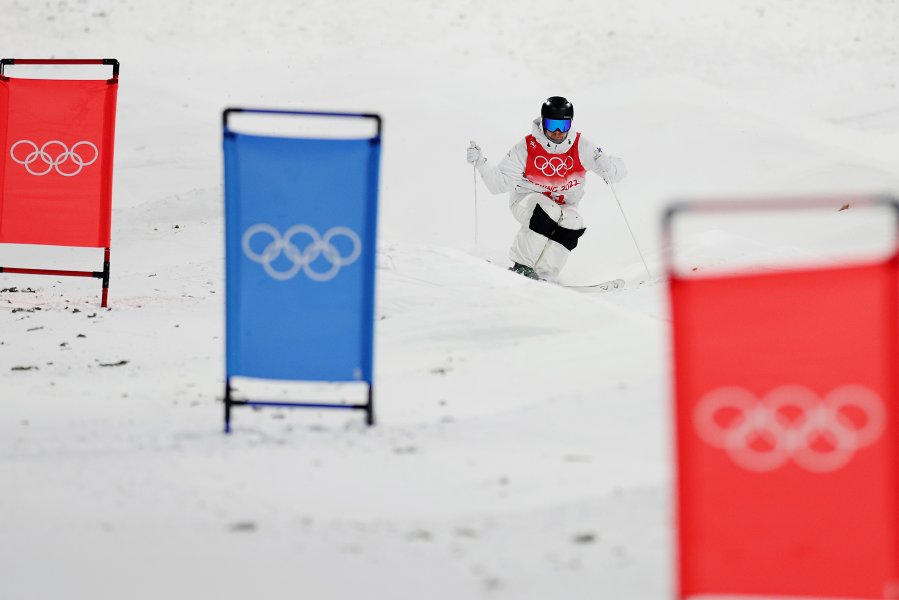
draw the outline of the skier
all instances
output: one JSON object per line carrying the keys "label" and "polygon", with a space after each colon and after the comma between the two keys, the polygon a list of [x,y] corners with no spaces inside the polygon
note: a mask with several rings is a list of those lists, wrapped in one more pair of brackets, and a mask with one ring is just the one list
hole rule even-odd
{"label": "skier", "polygon": [[532,132],[513,147],[498,166],[491,166],[478,144],[473,141],[467,151],[467,161],[475,166],[492,194],[510,192],[510,209],[521,227],[513,241],[509,257],[514,263],[510,270],[533,279],[555,280],[585,229],[581,215],[577,211],[577,206],[584,193],[586,170],[595,171],[609,184],[620,181],[627,173],[623,160],[606,154],[576,131],[572,137],[573,104],[563,97],[554,96],[547,99],[541,107],[541,117],[533,121]]}

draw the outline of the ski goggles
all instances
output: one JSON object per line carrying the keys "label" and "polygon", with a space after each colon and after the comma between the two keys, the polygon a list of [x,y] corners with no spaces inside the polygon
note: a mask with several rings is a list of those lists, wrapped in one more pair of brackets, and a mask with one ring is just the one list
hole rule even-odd
{"label": "ski goggles", "polygon": [[550,132],[559,131],[563,133],[568,132],[571,126],[571,119],[552,119],[544,118],[542,122],[544,130]]}

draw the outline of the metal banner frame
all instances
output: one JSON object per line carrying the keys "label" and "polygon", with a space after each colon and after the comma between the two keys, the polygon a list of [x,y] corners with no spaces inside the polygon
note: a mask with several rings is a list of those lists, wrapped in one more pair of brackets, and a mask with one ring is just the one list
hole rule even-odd
{"label": "metal banner frame", "polygon": [[[86,277],[97,278],[102,280],[101,307],[108,307],[108,292],[110,276],[110,247],[108,244],[104,249],[102,271],[91,271],[21,268],[0,266],[0,273],[77,277]],[[3,58],[0,62],[0,81],[9,81],[10,77],[4,74],[5,67],[13,65],[103,65],[112,67],[112,77],[105,82],[111,86],[118,86],[120,66],[118,60],[109,58],[103,59],[25,59]],[[114,128],[115,118],[113,113],[112,120],[112,127]],[[111,215],[108,220],[111,226]]]}
{"label": "metal banner frame", "polygon": [[[367,384],[366,401],[362,403],[344,404],[311,401],[291,402],[260,399],[247,400],[235,398],[231,380],[235,376],[226,365],[224,399],[224,433],[231,433],[232,410],[236,407],[257,407],[335,409],[364,411],[366,425],[374,425],[374,389],[372,372],[374,345],[374,283],[378,172],[381,141],[382,122],[380,115],[367,113],[329,112],[318,111],[235,108],[224,109],[222,116],[223,137],[226,143],[238,135],[231,127],[229,120],[234,114],[243,114],[292,117],[319,117],[365,119],[373,119],[376,125],[376,135],[365,139],[377,154],[374,169],[367,176],[373,199],[367,208],[369,216],[366,225],[366,234],[361,243],[368,252],[362,251],[365,263],[364,278],[367,283],[364,287],[362,306],[367,324],[363,329],[363,361],[366,365],[367,379],[362,381]],[[227,167],[226,168],[226,211],[233,195],[236,201],[237,191],[229,189]],[[235,341],[226,337],[226,348]]]}
{"label": "metal banner frame", "polygon": [[[674,450],[676,454],[675,485],[676,599],[785,596],[796,597],[891,597],[899,592],[899,558],[875,550],[899,538],[899,513],[894,505],[898,478],[882,474],[899,444],[896,427],[874,407],[895,419],[899,374],[888,358],[899,354],[899,199],[888,195],[851,196],[752,200],[676,202],[668,207],[662,221],[664,263],[669,285],[672,325]],[[684,214],[721,215],[812,210],[841,210],[848,207],[889,209],[894,220],[886,257],[827,267],[786,267],[781,271],[693,274],[675,259],[674,220]],[[779,455],[749,448],[750,433],[763,428],[761,413],[778,406],[793,409],[805,402],[810,406],[873,407],[862,417],[857,437],[858,461],[866,460],[864,452],[877,441],[878,457],[860,468],[851,462],[827,464],[813,452]],[[800,323],[796,328],[811,332],[803,343],[788,323],[779,333],[783,346],[764,358],[758,353],[767,338],[753,333],[759,323],[776,322],[780,310]],[[857,301],[859,317],[836,328],[810,329],[807,324],[822,322],[816,309],[832,315],[832,307]],[[847,568],[824,573],[801,564],[829,565],[839,558],[827,545],[846,546],[847,555],[865,561],[866,569]],[[805,554],[797,553],[788,567],[784,550],[794,540],[789,532],[811,535],[829,522],[831,529],[818,546],[799,536]],[[830,510],[820,490],[844,489],[845,503],[867,498],[874,505],[848,510],[839,502]],[[851,297],[821,295],[822,282],[845,274]],[[875,541],[866,542],[865,551],[840,537],[849,531],[871,534],[873,526],[879,531]],[[711,330],[741,342],[732,348],[717,334],[695,334],[696,322],[705,315],[712,321]],[[787,501],[758,501],[768,488],[783,489]],[[867,290],[851,284],[879,271],[886,274]],[[786,301],[775,295],[768,303],[757,300],[772,280]],[[748,411],[730,421],[716,422],[714,409],[735,412]],[[767,526],[773,514],[784,515],[786,531]],[[881,423],[883,437],[865,440],[861,430],[872,430]],[[792,502],[814,512],[817,518],[795,514]],[[842,362],[846,351],[859,358],[860,367]],[[793,421],[776,421],[794,440]],[[804,345],[823,350],[805,355],[792,354]],[[820,309],[805,302],[809,293],[822,300]],[[868,310],[872,323],[856,328]],[[760,361],[744,363],[746,353],[759,356]],[[884,315],[885,325],[879,327],[873,314]],[[821,414],[793,418],[800,424]],[[822,370],[817,360],[827,356],[828,366]],[[858,351],[870,347],[871,361]],[[736,507],[733,499],[746,496],[744,504]],[[703,524],[695,515],[712,513]],[[780,441],[764,440],[779,451]],[[806,494],[812,494],[822,502],[809,502]],[[768,566],[767,578],[755,572]],[[770,546],[780,550],[771,554],[762,549]],[[738,575],[729,589],[731,570]],[[862,386],[876,384],[877,394]],[[795,577],[800,571],[809,575],[800,581]],[[784,363],[783,353],[797,358]],[[729,317],[735,325],[723,327]],[[785,372],[796,381],[783,380]],[[842,330],[853,336],[839,337]]]}

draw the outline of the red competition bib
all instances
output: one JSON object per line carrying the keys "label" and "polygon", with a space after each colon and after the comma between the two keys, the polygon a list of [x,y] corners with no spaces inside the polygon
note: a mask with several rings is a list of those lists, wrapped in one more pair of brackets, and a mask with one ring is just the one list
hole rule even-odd
{"label": "red competition bib", "polygon": [[[524,175],[526,179],[535,184],[548,189],[544,194],[560,204],[565,204],[563,192],[583,184],[586,172],[579,158],[578,145],[580,133],[577,133],[574,142],[569,150],[563,154],[551,154],[546,151],[533,135],[528,135],[526,139],[527,151],[527,161]],[[558,195],[554,199],[551,192]]]}

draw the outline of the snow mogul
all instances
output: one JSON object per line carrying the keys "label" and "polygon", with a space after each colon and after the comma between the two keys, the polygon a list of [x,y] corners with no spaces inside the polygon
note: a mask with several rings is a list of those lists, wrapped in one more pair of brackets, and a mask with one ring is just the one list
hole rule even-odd
{"label": "snow mogul", "polygon": [[623,160],[608,155],[577,132],[570,131],[574,113],[572,103],[563,97],[552,96],[543,103],[540,118],[534,120],[531,134],[515,144],[498,166],[491,165],[476,142],[472,141],[467,151],[467,161],[475,166],[491,194],[510,192],[510,208],[514,218],[522,225],[510,248],[509,257],[514,263],[510,270],[530,278],[555,281],[585,230],[582,218],[576,208],[583,196],[586,171],[594,171],[609,184],[620,181],[627,173]]}

